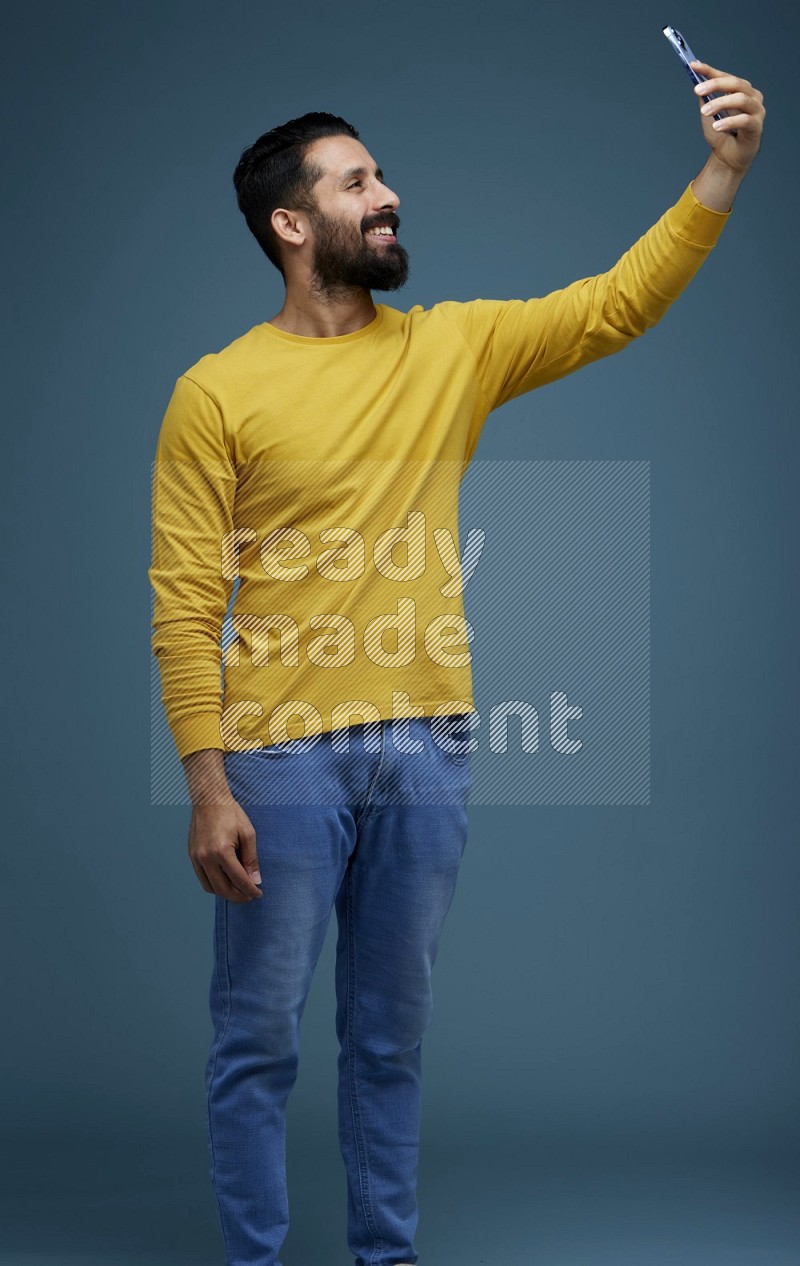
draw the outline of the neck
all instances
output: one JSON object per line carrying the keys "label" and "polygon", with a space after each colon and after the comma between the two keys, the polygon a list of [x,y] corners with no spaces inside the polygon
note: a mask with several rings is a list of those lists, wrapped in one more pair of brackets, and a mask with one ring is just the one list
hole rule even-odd
{"label": "neck", "polygon": [[283,306],[279,312],[269,320],[270,324],[288,332],[308,337],[330,337],[355,332],[374,320],[378,313],[368,290],[337,299],[320,300],[307,294],[293,294],[287,290]]}

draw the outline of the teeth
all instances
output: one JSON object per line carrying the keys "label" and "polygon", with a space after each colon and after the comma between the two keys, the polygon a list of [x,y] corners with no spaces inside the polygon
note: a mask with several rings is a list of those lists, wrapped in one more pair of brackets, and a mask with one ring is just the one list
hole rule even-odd
{"label": "teeth", "polygon": [[393,235],[393,231],[391,227],[387,226],[380,226],[380,227],[371,229],[367,232],[387,235]]}

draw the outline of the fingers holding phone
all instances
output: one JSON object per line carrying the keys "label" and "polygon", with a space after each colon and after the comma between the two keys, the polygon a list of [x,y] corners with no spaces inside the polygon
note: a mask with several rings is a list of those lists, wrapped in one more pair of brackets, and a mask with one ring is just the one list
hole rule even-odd
{"label": "fingers holding phone", "polygon": [[[760,147],[765,111],[763,93],[747,80],[733,75],[695,59],[692,65],[705,76],[704,82],[694,88],[698,97],[704,135],[719,158],[734,169],[740,171],[746,170]],[[708,88],[716,94],[713,101],[702,101]],[[721,118],[717,116],[722,107],[726,114]]]}
{"label": "fingers holding phone", "polygon": [[711,66],[696,57],[681,32],[671,26],[664,26],[662,30],[692,81],[700,112],[704,136],[717,157],[734,172],[743,173],[750,164],[760,145],[765,113],[763,94],[747,80]]}

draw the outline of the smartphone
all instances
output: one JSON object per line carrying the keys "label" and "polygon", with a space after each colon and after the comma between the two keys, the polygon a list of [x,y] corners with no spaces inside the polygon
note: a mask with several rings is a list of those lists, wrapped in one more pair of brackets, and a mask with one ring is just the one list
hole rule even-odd
{"label": "smartphone", "polygon": [[[668,25],[663,27],[662,31],[683,64],[694,84],[705,82],[706,77],[693,68],[690,64],[693,60],[698,60],[679,31],[673,27]],[[729,116],[729,111],[724,110],[712,116],[716,121]],[[712,93],[702,98],[705,103],[723,94]],[[731,135],[737,135],[736,130],[731,130]]]}

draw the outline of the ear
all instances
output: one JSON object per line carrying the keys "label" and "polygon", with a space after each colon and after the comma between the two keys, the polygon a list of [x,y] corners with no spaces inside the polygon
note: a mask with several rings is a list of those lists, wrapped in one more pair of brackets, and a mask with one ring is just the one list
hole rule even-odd
{"label": "ear", "polygon": [[281,240],[291,245],[300,245],[305,240],[306,232],[305,228],[295,213],[282,208],[278,208],[273,211],[271,218],[271,223],[274,231]]}

